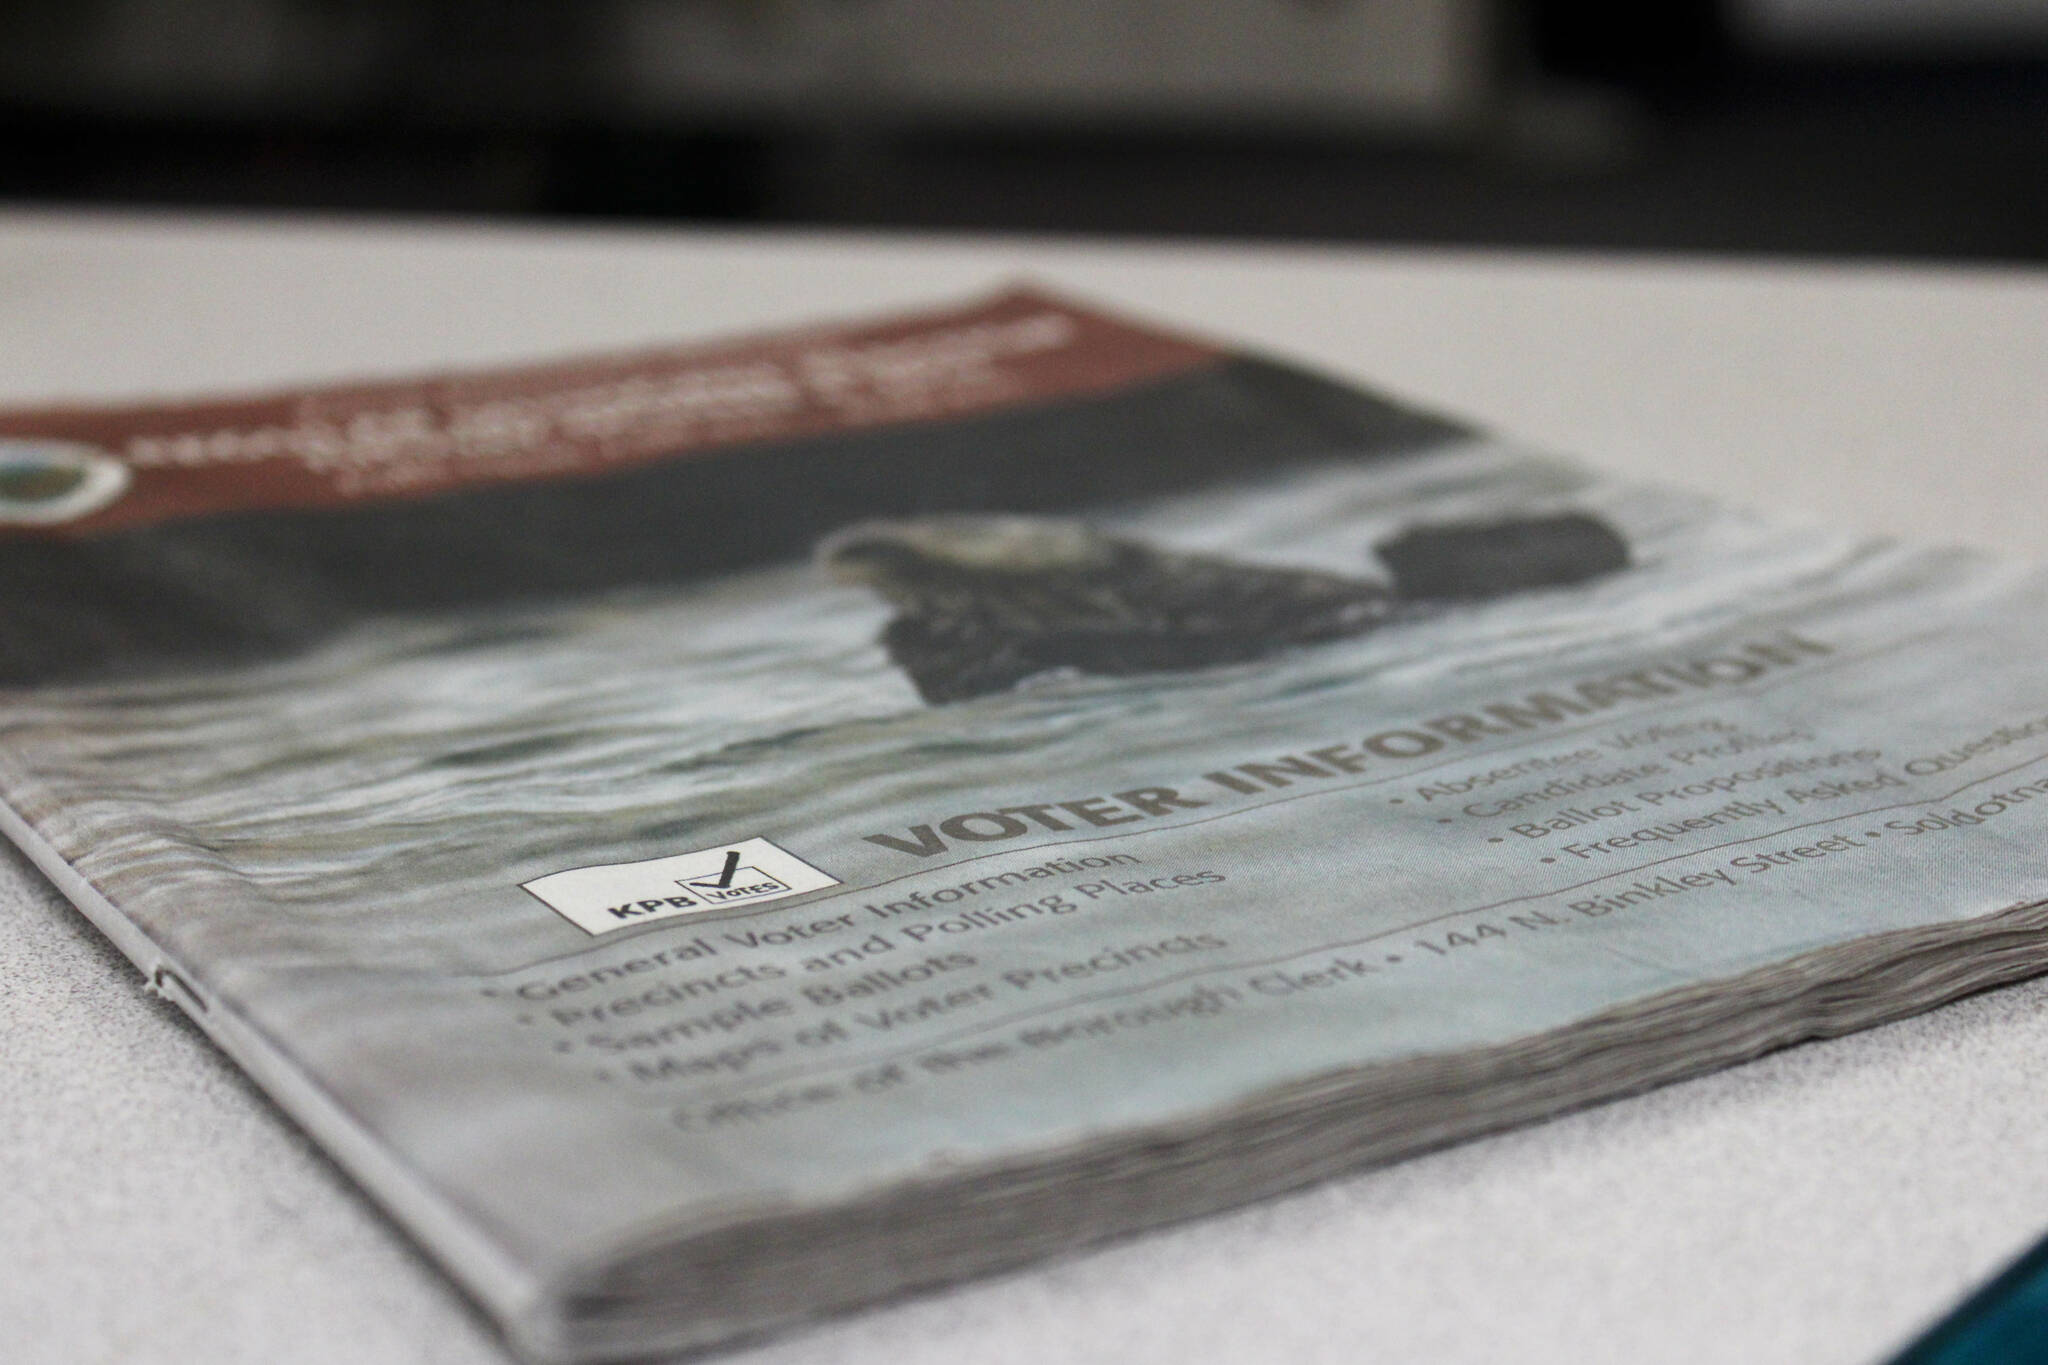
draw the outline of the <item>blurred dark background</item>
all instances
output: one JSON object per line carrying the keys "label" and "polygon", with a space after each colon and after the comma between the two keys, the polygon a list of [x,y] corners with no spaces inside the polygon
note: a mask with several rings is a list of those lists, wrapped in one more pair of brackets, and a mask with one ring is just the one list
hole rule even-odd
{"label": "blurred dark background", "polygon": [[942,0],[0,0],[0,203],[339,210],[710,223],[1009,229],[1331,240],[1540,245],[2038,261],[2048,256],[2048,0]]}

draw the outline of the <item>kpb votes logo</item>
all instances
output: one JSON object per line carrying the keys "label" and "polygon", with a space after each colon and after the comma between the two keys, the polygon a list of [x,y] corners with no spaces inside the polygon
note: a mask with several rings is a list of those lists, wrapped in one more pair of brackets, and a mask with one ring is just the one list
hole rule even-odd
{"label": "kpb votes logo", "polygon": [[726,852],[724,861],[716,877],[684,879],[681,884],[694,891],[708,903],[716,904],[745,899],[758,899],[776,892],[787,893],[790,889],[787,884],[753,866],[741,866],[739,849],[731,849]]}
{"label": "kpb votes logo", "polygon": [[767,902],[840,884],[837,880],[764,838],[753,838],[730,845],[646,861],[580,868],[552,874],[522,884],[524,889],[589,934],[600,934],[634,924],[733,906]]}

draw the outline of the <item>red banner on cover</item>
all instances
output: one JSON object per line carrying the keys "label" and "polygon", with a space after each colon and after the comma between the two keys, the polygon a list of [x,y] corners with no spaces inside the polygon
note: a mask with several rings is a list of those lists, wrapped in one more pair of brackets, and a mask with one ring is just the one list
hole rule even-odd
{"label": "red banner on cover", "polygon": [[972,307],[702,345],[493,370],[331,386],[173,405],[61,407],[0,413],[0,533],[72,536],[233,511],[319,507],[428,495],[494,483],[584,476],[729,447],[892,425],[964,418],[1030,404],[1086,397],[1198,369],[1223,358],[1215,347],[1118,320],[1021,288]]}

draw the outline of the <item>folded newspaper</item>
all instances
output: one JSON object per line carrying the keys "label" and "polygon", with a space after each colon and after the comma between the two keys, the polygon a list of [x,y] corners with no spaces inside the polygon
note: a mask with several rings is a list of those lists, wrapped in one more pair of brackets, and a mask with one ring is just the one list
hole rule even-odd
{"label": "folded newspaper", "polygon": [[2048,579],[2040,570],[1758,520],[1676,490],[1621,483],[1351,386],[1024,289],[944,311],[693,348],[223,400],[0,413],[0,822],[91,919],[423,1243],[533,1361],[602,1360],[707,1344],[1173,1220],[1910,1012],[2048,967]]}

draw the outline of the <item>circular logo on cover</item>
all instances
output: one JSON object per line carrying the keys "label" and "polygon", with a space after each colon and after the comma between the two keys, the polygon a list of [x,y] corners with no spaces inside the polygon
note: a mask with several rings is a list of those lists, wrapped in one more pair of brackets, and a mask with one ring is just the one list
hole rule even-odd
{"label": "circular logo on cover", "polygon": [[129,466],[102,450],[81,443],[0,437],[0,525],[46,525],[79,519],[108,505],[126,491],[131,479]]}

